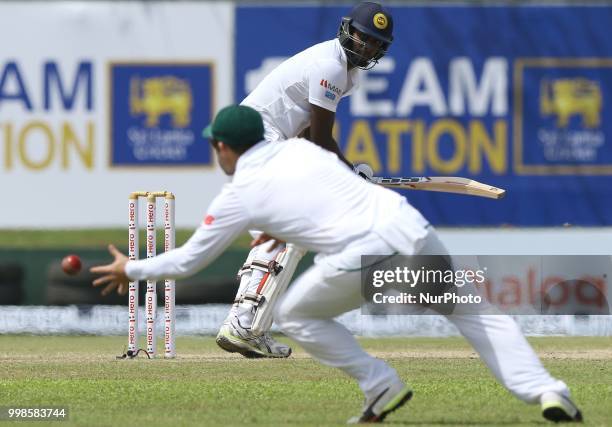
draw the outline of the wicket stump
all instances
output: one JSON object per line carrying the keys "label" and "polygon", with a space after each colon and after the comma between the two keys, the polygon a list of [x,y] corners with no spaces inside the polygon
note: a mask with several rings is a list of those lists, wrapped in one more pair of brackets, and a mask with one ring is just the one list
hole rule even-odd
{"label": "wicket stump", "polygon": [[[148,192],[141,191],[131,193],[129,197],[129,242],[128,255],[130,260],[139,260],[139,198],[147,198],[146,223],[146,253],[148,259],[156,256],[156,203],[158,198],[163,198],[164,202],[164,250],[168,251],[175,248],[175,198],[173,193],[166,191]],[[176,357],[175,340],[175,280],[165,280],[164,293],[164,358],[172,358]],[[157,354],[155,329],[157,314],[157,304],[156,281],[148,279],[145,300],[146,334],[146,351],[149,358],[154,358]],[[138,293],[139,281],[129,282],[128,303],[129,323],[127,357],[135,357],[139,350],[138,345],[138,318],[139,298]]]}

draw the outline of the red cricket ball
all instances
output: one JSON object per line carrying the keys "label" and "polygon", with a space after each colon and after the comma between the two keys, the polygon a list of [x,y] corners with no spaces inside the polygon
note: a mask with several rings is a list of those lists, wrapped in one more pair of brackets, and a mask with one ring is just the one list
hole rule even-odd
{"label": "red cricket ball", "polygon": [[82,265],[80,258],[76,255],[69,255],[64,257],[61,263],[62,268],[65,273],[69,275],[74,275],[78,273],[81,269]]}

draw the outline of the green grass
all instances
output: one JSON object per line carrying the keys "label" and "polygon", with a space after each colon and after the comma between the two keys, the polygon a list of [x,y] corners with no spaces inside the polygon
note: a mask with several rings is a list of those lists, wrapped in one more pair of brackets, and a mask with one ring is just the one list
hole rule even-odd
{"label": "green grass", "polygon": [[[69,406],[70,421],[59,425],[102,426],[135,425],[151,426],[290,425],[308,426],[343,425],[347,417],[359,413],[362,398],[356,384],[338,370],[321,366],[298,349],[290,360],[248,360],[219,351],[211,338],[179,338],[177,345],[180,357],[175,360],[115,360],[114,356],[122,351],[125,337],[56,337],[0,336],[0,406]],[[462,339],[393,339],[361,340],[366,348],[389,361],[415,390],[414,400],[386,420],[392,425],[446,426],[455,425],[545,425],[537,406],[526,405],[512,396],[495,381]],[[612,399],[612,352],[609,338],[538,338],[530,340],[551,372],[569,384],[585,415],[586,425],[612,425],[610,403]]]}
{"label": "green grass", "polygon": [[[83,229],[49,230],[11,229],[0,229],[0,248],[11,249],[56,249],[71,248],[75,249],[84,248],[105,248],[110,242],[120,247],[127,246],[127,227],[124,229]],[[176,229],[176,245],[180,247],[193,233],[194,229]],[[234,247],[246,248],[251,240],[249,235],[243,235],[234,243]],[[158,226],[157,235],[158,246],[163,248],[163,231]],[[141,231],[141,243],[144,242],[144,231]]]}

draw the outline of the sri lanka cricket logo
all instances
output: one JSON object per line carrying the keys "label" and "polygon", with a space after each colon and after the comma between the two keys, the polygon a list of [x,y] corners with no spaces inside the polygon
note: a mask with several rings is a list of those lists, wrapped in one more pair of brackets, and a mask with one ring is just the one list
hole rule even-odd
{"label": "sri lanka cricket logo", "polygon": [[567,128],[571,117],[577,115],[581,116],[583,127],[592,129],[600,126],[601,121],[602,97],[601,90],[597,82],[583,78],[575,78],[571,79],[560,79],[549,81],[546,79],[541,80],[540,97],[540,111],[542,115],[557,115],[557,121],[556,126],[559,128]]}
{"label": "sri lanka cricket logo", "polygon": [[137,115],[144,114],[146,117],[145,126],[149,128],[159,126],[160,115],[169,114],[172,119],[172,125],[175,127],[184,128],[190,125],[191,121],[191,111],[193,103],[192,98],[192,91],[188,81],[171,76],[157,77],[140,79],[137,75],[130,80],[130,111],[132,115]]}
{"label": "sri lanka cricket logo", "polygon": [[376,13],[373,18],[373,22],[376,27],[377,28],[382,30],[386,29],[388,25],[388,21],[386,16],[382,13]]}
{"label": "sri lanka cricket logo", "polygon": [[208,123],[213,115],[214,85],[214,65],[207,62],[119,62],[110,64],[110,100],[109,104],[111,151],[111,166],[209,166],[213,159],[211,149],[201,134],[203,124]]}

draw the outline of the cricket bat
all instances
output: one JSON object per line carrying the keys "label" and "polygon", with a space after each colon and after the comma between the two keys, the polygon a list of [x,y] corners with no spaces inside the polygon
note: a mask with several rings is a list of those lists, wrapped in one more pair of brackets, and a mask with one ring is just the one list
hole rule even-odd
{"label": "cricket bat", "polygon": [[462,177],[392,177],[388,178],[380,177],[372,177],[371,181],[384,187],[442,192],[463,194],[496,199],[502,198],[505,194],[505,190]]}

